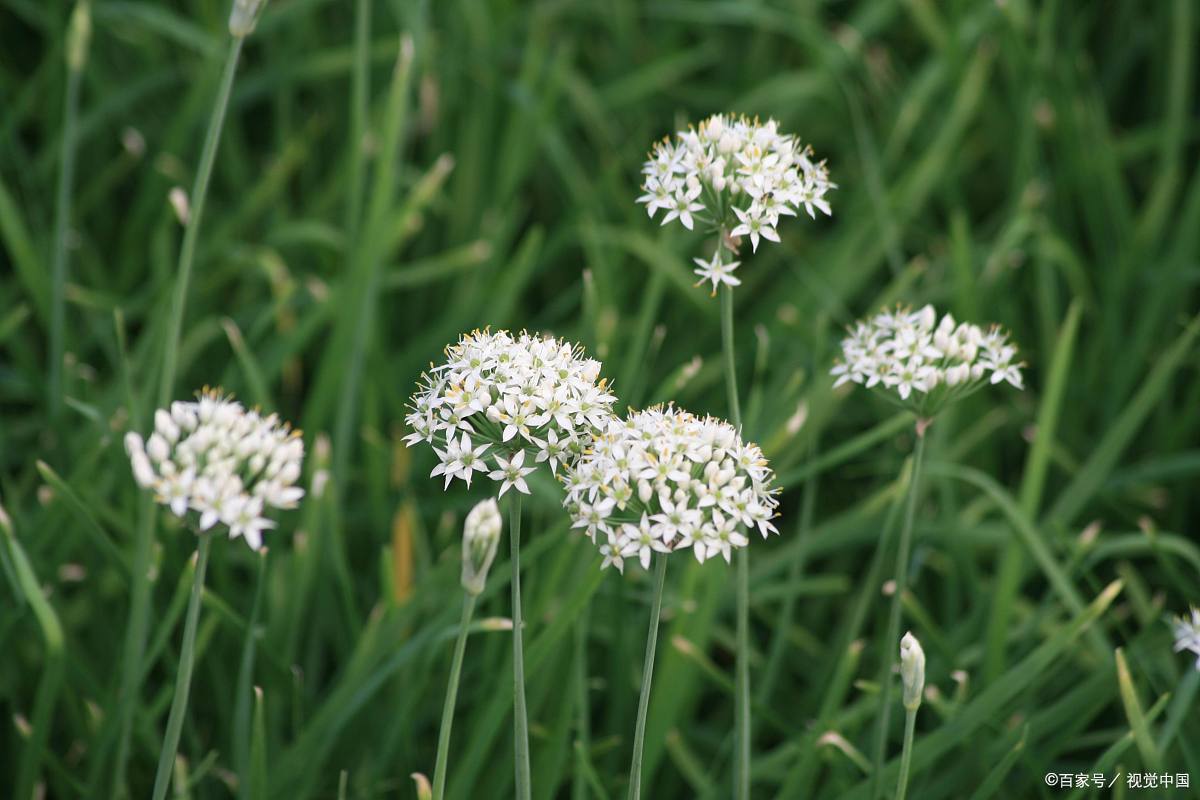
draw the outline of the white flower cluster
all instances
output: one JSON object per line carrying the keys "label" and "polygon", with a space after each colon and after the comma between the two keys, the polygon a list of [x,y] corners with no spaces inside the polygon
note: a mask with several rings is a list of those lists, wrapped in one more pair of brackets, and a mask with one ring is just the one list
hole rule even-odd
{"label": "white flower cluster", "polygon": [[869,321],[859,321],[842,342],[842,359],[830,371],[836,378],[835,387],[851,381],[869,388],[884,387],[888,398],[895,401],[892,392],[899,397],[899,403],[925,418],[931,417],[949,402],[968,395],[987,383],[995,384],[1005,381],[1022,390],[1021,363],[1016,361],[1017,350],[1008,340],[1008,334],[995,325],[985,333],[977,324],[957,323],[949,313],[939,320],[932,306],[927,305],[916,312],[905,308],[879,313]]}
{"label": "white flower cluster", "polygon": [[1200,608],[1192,607],[1190,613],[1190,618],[1186,616],[1176,617],[1173,623],[1173,629],[1175,641],[1174,648],[1175,652],[1189,651],[1197,656],[1196,669],[1200,671]]}
{"label": "white flower cluster", "polygon": [[763,123],[740,116],[716,114],[701,122],[697,128],[679,132],[674,139],[657,143],[644,166],[643,194],[637,201],[645,204],[651,218],[660,208],[666,211],[662,225],[677,219],[690,231],[696,218],[714,231],[720,230],[735,238],[748,234],[754,251],[761,238],[776,242],[780,241],[776,229],[781,216],[795,216],[802,207],[814,219],[818,210],[829,216],[832,212],[824,195],[837,185],[830,182],[825,162],[814,162],[811,147],[801,145],[795,136],[781,134],[774,119]]}
{"label": "white flower cluster", "polygon": [[613,419],[591,448],[564,476],[567,495],[564,503],[573,519],[573,527],[583,529],[604,555],[603,567],[614,565],[621,571],[625,557],[637,557],[644,568],[648,568],[652,552],[666,553],[690,547],[700,563],[720,553],[729,562],[732,549],[747,546],[746,528],[757,527],[764,537],[776,530],[771,520],[779,503],[770,485],[774,477],[758,445],[744,442],[730,423],[710,417],[702,418],[672,407],[656,407],[630,414],[625,420]]}
{"label": "white flower cluster", "polygon": [[[446,362],[422,376],[422,384],[413,396],[406,421],[412,432],[404,438],[409,446],[421,441],[432,443],[439,462],[430,476],[444,475],[446,488],[457,477],[469,486],[476,471],[500,483],[500,496],[510,488],[529,494],[524,476],[534,471],[536,463],[547,462],[555,475],[560,464],[569,463],[582,453],[594,432],[607,426],[615,398],[599,375],[601,362],[583,357],[582,348],[554,338],[521,333],[474,331],[446,349]],[[534,457],[533,465],[526,465],[527,451]]]}
{"label": "white flower cluster", "polygon": [[274,414],[264,416],[215,391],[205,389],[195,402],[173,402],[169,410],[160,409],[155,412],[155,431],[145,440],[135,432],[126,433],[125,446],[137,484],[156,493],[156,499],[181,518],[190,511],[196,512],[195,530],[203,532],[220,523],[226,526],[231,537],[241,536],[254,550],[262,547],[262,532],[276,524],[264,515],[268,508],[294,509],[305,492],[295,485],[300,476],[304,450],[302,437]]}

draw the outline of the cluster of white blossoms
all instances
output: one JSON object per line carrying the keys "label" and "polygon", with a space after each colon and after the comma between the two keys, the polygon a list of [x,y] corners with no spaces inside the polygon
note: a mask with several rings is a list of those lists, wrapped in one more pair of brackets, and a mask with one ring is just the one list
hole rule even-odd
{"label": "cluster of white blossoms", "polygon": [[986,332],[976,325],[958,322],[948,313],[939,320],[931,305],[915,311],[905,308],[881,312],[869,320],[858,322],[842,342],[842,358],[830,372],[836,377],[835,388],[850,381],[871,388],[882,388],[885,396],[925,418],[930,418],[949,402],[966,396],[987,383],[995,384],[1005,381],[1022,390],[1021,362],[1016,361],[1017,348],[1009,342],[1007,333],[995,325]]}
{"label": "cluster of white blossoms", "polygon": [[133,474],[139,486],[155,491],[156,499],[180,518],[195,511],[194,528],[201,533],[220,523],[226,526],[231,537],[241,536],[254,550],[262,547],[262,532],[276,525],[266,514],[269,508],[294,509],[305,492],[295,485],[300,476],[304,452],[303,439],[275,414],[264,416],[215,391],[205,389],[195,402],[173,402],[169,410],[160,409],[155,412],[155,431],[146,439],[134,431],[126,434],[125,447],[131,461]]}
{"label": "cluster of white blossoms", "polygon": [[1192,607],[1190,613],[1190,617],[1184,616],[1176,617],[1172,623],[1175,641],[1174,648],[1175,652],[1189,651],[1197,656],[1196,669],[1200,671],[1200,608]]}
{"label": "cluster of white blossoms", "polygon": [[431,443],[439,461],[430,476],[444,475],[446,488],[455,477],[469,485],[477,471],[500,484],[500,496],[511,488],[525,494],[530,493],[524,477],[545,461],[556,475],[559,466],[578,458],[590,441],[593,433],[608,426],[615,398],[599,375],[601,362],[584,357],[581,347],[556,339],[522,332],[515,336],[506,331],[474,331],[446,349],[446,363],[431,367],[411,400],[406,422],[412,432],[404,438],[409,446],[421,441]]}
{"label": "cluster of white blossoms", "polygon": [[653,552],[666,553],[690,547],[700,563],[720,553],[729,562],[732,549],[748,545],[745,529],[756,527],[764,537],[777,530],[771,522],[779,503],[771,486],[774,476],[757,444],[743,442],[737,431],[727,422],[710,417],[701,418],[668,405],[631,413],[625,420],[613,419],[588,452],[563,476],[567,494],[564,503],[573,520],[573,528],[583,529],[604,555],[603,567],[613,565],[623,571],[623,559],[634,556],[647,569]]}
{"label": "cluster of white blossoms", "polygon": [[[829,216],[832,212],[824,195],[837,185],[830,182],[825,162],[814,161],[813,151],[794,136],[779,133],[777,122],[769,119],[764,123],[741,116],[716,114],[701,122],[696,128],[678,132],[673,141],[668,138],[656,144],[644,166],[643,195],[638,198],[652,218],[659,209],[664,210],[663,226],[676,219],[690,231],[697,220],[712,232],[720,232],[729,241],[748,235],[755,252],[760,239],[778,242],[777,226],[782,216],[795,216],[802,209],[815,219],[817,210]],[[731,274],[738,262],[715,264],[698,259],[700,279],[737,286]],[[714,261],[720,260],[720,247]]]}

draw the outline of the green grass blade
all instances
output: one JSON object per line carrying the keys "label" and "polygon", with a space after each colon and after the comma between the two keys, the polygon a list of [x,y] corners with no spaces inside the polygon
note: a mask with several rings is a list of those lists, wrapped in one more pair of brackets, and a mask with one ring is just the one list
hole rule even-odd
{"label": "green grass blade", "polygon": [[45,462],[37,460],[37,468],[43,479],[54,489],[55,497],[60,497],[83,524],[83,529],[89,534],[92,541],[122,572],[128,580],[131,576],[131,570],[126,556],[116,545],[110,536],[95,518],[88,506],[67,482]]}
{"label": "green grass blade", "polygon": [[1123,452],[1169,386],[1171,379],[1184,363],[1200,330],[1200,316],[1194,318],[1180,336],[1163,352],[1135,394],[1101,439],[1086,462],[1059,497],[1048,513],[1048,520],[1064,524],[1072,521],[1102,487]]}
{"label": "green grass blade", "polygon": [[35,695],[29,736],[21,752],[17,770],[13,796],[18,800],[30,800],[36,796],[35,786],[39,777],[54,716],[54,711],[62,684],[66,656],[64,634],[59,618],[43,592],[27,555],[16,537],[12,523],[4,508],[0,505],[0,525],[9,562],[14,570],[18,589],[31,609],[41,631],[45,647],[40,681]]}

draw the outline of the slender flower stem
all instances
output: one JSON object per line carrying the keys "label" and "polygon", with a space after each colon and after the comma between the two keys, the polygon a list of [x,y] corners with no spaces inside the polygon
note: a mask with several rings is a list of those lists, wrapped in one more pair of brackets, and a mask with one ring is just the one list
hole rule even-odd
{"label": "slender flower stem", "polygon": [[[747,800],[750,796],[751,730],[751,709],[749,667],[749,572],[747,548],[739,548],[736,554],[736,707],[736,721],[735,796],[738,800]],[[733,425],[741,432],[742,424],[737,384],[733,322],[733,288],[726,286],[721,289],[721,323],[728,401]],[[722,231],[718,248],[718,261],[723,264],[724,236]]]}
{"label": "slender flower stem", "polygon": [[659,553],[656,557],[655,584],[647,640],[634,741],[630,775],[629,800],[639,800],[641,793],[642,767],[644,739],[660,618],[662,598],[667,564],[667,556]]}
{"label": "slender flower stem", "polygon": [[464,592],[464,601],[461,621],[454,652],[441,721],[433,785],[433,800],[443,800],[449,745],[461,671],[469,629],[476,601],[476,595]]}
{"label": "slender flower stem", "polygon": [[587,634],[590,611],[589,607],[585,606],[576,620],[574,635],[574,653],[575,683],[577,707],[577,727],[575,745],[575,768],[573,776],[571,796],[572,800],[586,800],[589,796],[584,760],[591,747],[590,736],[590,715],[587,664]]}
{"label": "slender flower stem", "polygon": [[[164,346],[157,407],[164,407],[171,401],[176,374],[179,343],[199,228],[219,140],[243,41],[242,37],[232,37],[218,92],[214,103],[190,200],[191,204],[176,272],[176,281],[170,309],[169,330]],[[129,624],[124,644],[122,674],[118,696],[120,708],[117,755],[113,781],[113,793],[124,785],[132,718],[149,623],[151,582],[148,576],[154,531],[153,518],[155,512],[153,500],[147,493],[140,505],[134,560],[134,575]]]}
{"label": "slender flower stem", "polygon": [[896,800],[905,800],[907,789],[912,751],[916,713],[916,710],[906,710],[906,723],[902,755],[897,788]]}
{"label": "slender flower stem", "polygon": [[520,544],[522,502],[520,494],[516,494],[510,506],[510,549],[512,600],[514,695],[514,735],[515,785],[517,800],[531,800],[531,777],[525,687],[523,648],[523,625],[521,607],[519,550]]}
{"label": "slender flower stem", "polygon": [[[907,573],[916,503],[919,491],[919,482],[926,440],[924,433],[929,421],[918,421],[918,435],[911,463],[905,514],[897,555],[894,578],[894,587],[885,642],[893,642],[899,640],[899,633],[902,598],[907,589]],[[887,734],[890,722],[892,687],[892,672],[896,657],[895,649],[889,645],[880,676],[881,694],[881,705],[877,725],[873,776],[874,789],[872,796],[877,798],[882,796],[882,783],[879,779],[886,749]]]}
{"label": "slender flower stem", "polygon": [[254,554],[257,562],[254,599],[244,638],[236,688],[234,738],[235,764],[239,778],[238,785],[238,796],[247,800],[255,797],[252,776],[253,754],[254,687],[253,677],[259,631],[259,621],[266,581],[265,576],[268,552],[264,549]]}
{"label": "slender flower stem", "polygon": [[213,533],[199,534],[195,574],[187,609],[180,661],[163,746],[160,754],[153,791],[152,800],[161,800],[165,798],[170,781],[187,707],[195,654],[195,641],[206,569]]}
{"label": "slender flower stem", "polygon": [[[737,384],[733,322],[733,288],[726,286],[721,289],[721,323],[726,379],[727,397],[731,415],[731,421],[740,433],[742,424]],[[723,246],[718,252],[723,252]]]}
{"label": "slender flower stem", "polygon": [[243,42],[242,37],[232,37],[218,91],[214,104],[190,198],[190,204],[177,269],[176,282],[168,319],[168,334],[165,344],[162,372],[160,376],[159,407],[164,406],[171,398],[177,367],[179,345],[195,253],[208,188]]}

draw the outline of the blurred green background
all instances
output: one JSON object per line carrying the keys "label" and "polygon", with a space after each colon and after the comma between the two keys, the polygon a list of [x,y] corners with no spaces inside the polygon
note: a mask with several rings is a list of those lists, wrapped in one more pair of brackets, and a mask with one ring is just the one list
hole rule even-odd
{"label": "blurred green background", "polygon": [[[635,204],[644,154],[653,141],[717,110],[771,116],[829,160],[833,219],[784,221],[781,243],[743,260],[735,301],[745,432],[764,446],[784,485],[780,536],[751,546],[756,797],[866,797],[886,622],[898,478],[913,441],[911,422],[865,392],[832,392],[827,376],[843,326],[885,304],[931,302],[963,319],[1009,327],[1028,362],[1026,391],[984,390],[932,426],[903,623],[925,642],[932,695],[918,718],[912,797],[1058,797],[1045,772],[1180,772],[1200,786],[1200,732],[1193,661],[1172,653],[1167,617],[1200,600],[1200,360],[1197,355],[1200,207],[1195,3],[874,0],[759,2],[272,0],[243,52],[208,199],[187,306],[175,397],[217,384],[304,427],[310,473],[333,476],[272,534],[266,564],[236,541],[214,547],[180,772],[182,797],[231,797],[253,746],[266,754],[271,797],[337,797],[383,798],[415,796],[410,772],[430,772],[459,603],[460,520],[488,485],[442,493],[429,450],[402,447],[404,405],[422,369],[462,332],[485,325],[546,331],[583,342],[603,362],[624,407],[673,400],[693,411],[725,414],[717,302],[692,284],[691,260],[705,245],[676,226],[661,229]],[[157,513],[145,636],[129,630],[139,501],[120,436],[147,426],[156,391],[182,229],[169,195],[190,190],[227,43],[227,0],[94,0],[90,52],[81,72],[70,224],[56,235],[56,191],[63,154],[67,1],[1,0],[0,14],[0,497],[16,532],[0,549],[0,783],[7,786],[45,741],[36,769],[49,798],[147,795],[175,674],[194,537]],[[647,574],[598,572],[594,547],[567,529],[554,482],[540,475],[525,532],[526,649],[535,798],[624,796],[649,601]],[[680,557],[671,564],[647,738],[647,796],[717,798],[731,793],[733,570]],[[470,638],[451,752],[449,798],[503,798],[512,795],[510,638],[494,620]],[[62,395],[47,378],[55,239],[68,255]],[[507,618],[507,559],[500,557],[478,614]],[[1117,577],[1124,590],[1083,635],[1072,620]],[[903,715],[894,710],[884,790],[892,792]],[[1015,587],[1006,626],[994,626],[996,585]],[[411,70],[395,70],[402,33],[414,43]],[[251,685],[263,688],[263,726],[251,724]],[[390,102],[401,124],[393,148],[383,133]],[[139,685],[134,696],[117,693],[125,674]]]}

